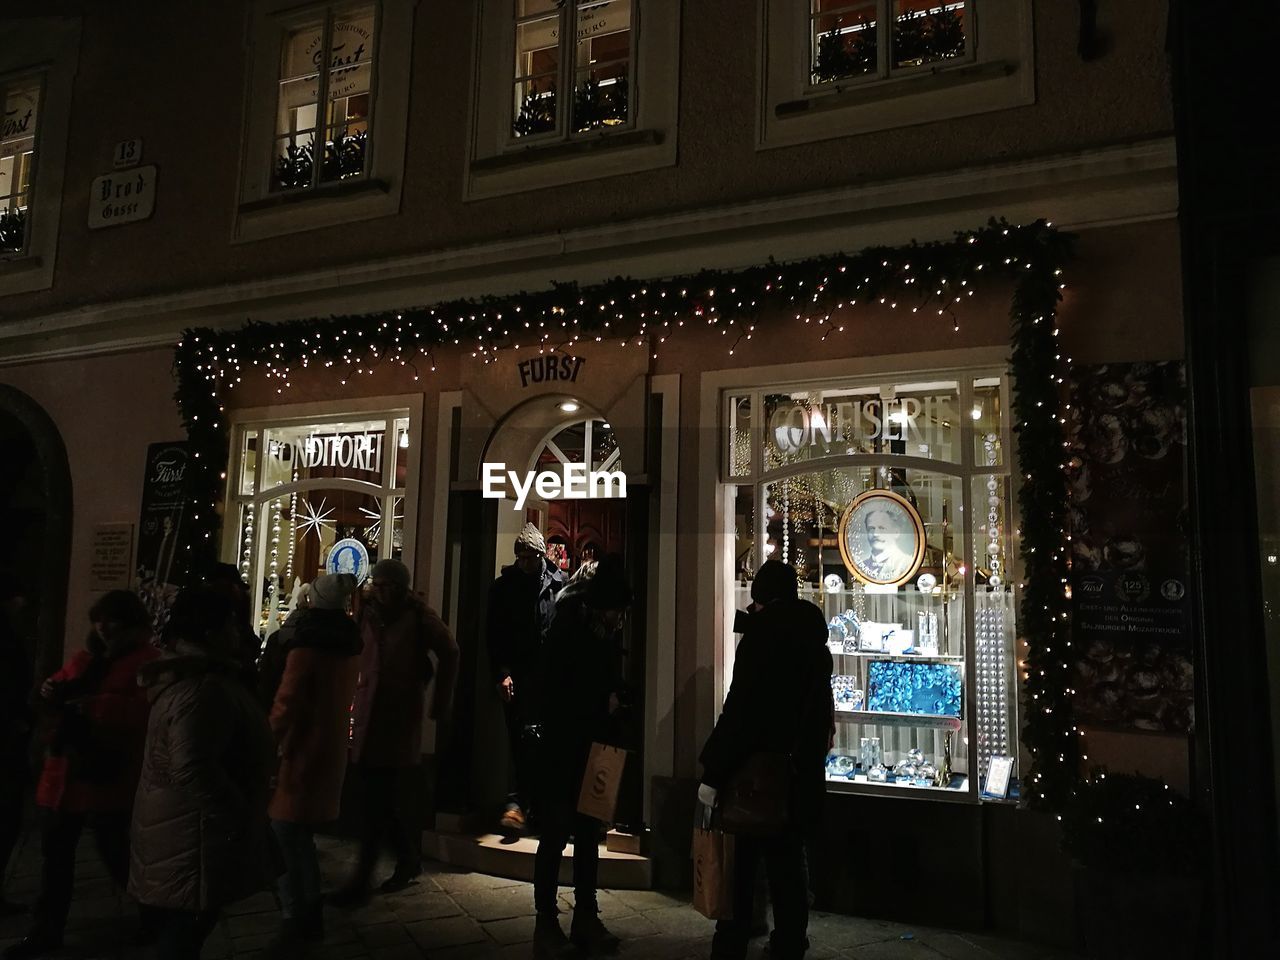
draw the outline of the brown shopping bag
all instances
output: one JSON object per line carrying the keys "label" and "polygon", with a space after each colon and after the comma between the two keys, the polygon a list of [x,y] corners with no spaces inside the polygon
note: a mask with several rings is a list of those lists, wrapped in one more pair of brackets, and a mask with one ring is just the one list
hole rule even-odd
{"label": "brown shopping bag", "polygon": [[626,758],[626,750],[596,742],[592,744],[578,799],[577,811],[605,823],[612,823]]}
{"label": "brown shopping bag", "polygon": [[734,837],[721,831],[703,827],[695,827],[692,848],[694,880],[693,906],[703,916],[714,920],[732,918],[732,890],[734,867]]}

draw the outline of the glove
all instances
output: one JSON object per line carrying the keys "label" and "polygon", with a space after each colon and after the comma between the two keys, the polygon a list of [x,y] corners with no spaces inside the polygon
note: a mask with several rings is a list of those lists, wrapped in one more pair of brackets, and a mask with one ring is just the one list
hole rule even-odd
{"label": "glove", "polygon": [[704,805],[709,808],[714,807],[718,791],[717,789],[705,783],[699,785],[697,794],[698,800]]}

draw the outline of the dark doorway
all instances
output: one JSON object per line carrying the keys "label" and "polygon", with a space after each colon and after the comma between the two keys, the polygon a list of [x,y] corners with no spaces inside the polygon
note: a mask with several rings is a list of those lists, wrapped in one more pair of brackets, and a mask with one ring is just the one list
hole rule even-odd
{"label": "dark doorway", "polygon": [[7,385],[0,385],[0,475],[0,513],[9,545],[0,556],[0,577],[10,578],[20,585],[28,601],[17,625],[21,636],[26,639],[36,675],[45,676],[57,669],[62,661],[71,522],[71,484],[65,449],[56,427],[42,408],[25,394]]}

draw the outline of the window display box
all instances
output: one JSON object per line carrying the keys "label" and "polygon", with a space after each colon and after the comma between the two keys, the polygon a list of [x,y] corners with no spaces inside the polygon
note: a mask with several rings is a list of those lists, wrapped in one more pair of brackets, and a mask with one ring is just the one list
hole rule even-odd
{"label": "window display box", "polygon": [[[908,383],[874,379],[727,390],[723,471],[737,567],[727,586],[736,608],[749,604],[750,577],[765,558],[794,565],[801,580],[801,597],[817,605],[827,621],[836,729],[827,777],[829,790],[978,802],[991,758],[1018,757],[1015,655],[1017,604],[1011,533],[1017,527],[1007,381],[1001,371],[934,371]],[[726,680],[731,675],[733,634],[727,635],[725,651]]]}

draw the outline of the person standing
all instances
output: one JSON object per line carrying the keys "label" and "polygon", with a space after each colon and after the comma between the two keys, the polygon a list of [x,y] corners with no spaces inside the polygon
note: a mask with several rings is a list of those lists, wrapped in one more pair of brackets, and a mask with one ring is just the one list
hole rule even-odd
{"label": "person standing", "polygon": [[515,562],[503,568],[490,589],[487,629],[490,660],[504,712],[510,753],[515,771],[515,789],[510,793],[500,824],[505,832],[518,834],[526,827],[535,786],[539,724],[539,688],[542,649],[555,614],[555,598],[566,582],[563,573],[547,560],[545,541],[535,525],[527,522],[514,543]]}
{"label": "person standing", "polygon": [[[600,821],[577,812],[577,802],[592,742],[606,740],[613,716],[627,699],[621,679],[620,630],[632,596],[620,558],[610,554],[598,562],[592,575],[573,579],[559,595],[543,661],[544,705],[540,765],[542,775],[539,795],[541,835],[535,857],[534,884],[536,916],[534,946],[535,957],[555,957],[567,952],[571,944],[590,952],[607,952],[617,948],[619,941],[599,920],[597,891]],[[575,901],[570,933],[567,939],[558,921],[557,886],[561,858],[571,835],[574,839],[573,874]]]}
{"label": "person standing", "polygon": [[24,960],[59,948],[73,892],[77,846],[85,825],[91,828],[109,876],[123,889],[127,880],[130,813],[138,780],[149,706],[136,681],[137,670],[160,654],[150,643],[150,615],[137,595],[122,590],[105,593],[89,610],[91,629],[86,646],[40,686],[39,700],[54,720],[46,757],[37,787],[36,802],[43,809],[41,889],[32,912],[32,925],[27,937],[5,950],[4,960]]}
{"label": "person standing", "polygon": [[733,675],[724,708],[700,756],[704,772],[698,795],[703,804],[713,806],[719,793],[755,753],[787,754],[791,761],[789,818],[782,832],[771,837],[736,836],[731,919],[718,920],[712,946],[712,960],[741,960],[747,956],[758,866],[764,861],[776,927],[770,937],[770,956],[776,960],[800,960],[807,949],[808,887],[804,845],[806,828],[820,823],[825,786],[824,766],[833,730],[833,707],[830,684],[832,657],[826,646],[827,626],[820,608],[799,598],[795,568],[771,559],[760,568],[751,586],[752,606],[734,622],[743,634],[736,651]]}
{"label": "person standing", "polygon": [[239,655],[243,633],[233,601],[218,589],[205,585],[183,591],[175,602],[165,630],[165,646],[171,653],[139,670],[138,680],[152,702],[142,768],[133,815],[129,893],[143,906],[161,960],[196,960],[223,907],[269,886],[267,803],[274,751],[266,716],[254,695],[253,679]]}
{"label": "person standing", "polygon": [[362,645],[354,705],[351,755],[363,787],[363,832],[356,867],[346,884],[329,898],[336,906],[353,906],[367,900],[372,874],[385,833],[389,832],[397,861],[393,875],[379,887],[382,892],[393,892],[411,885],[421,872],[420,840],[414,835],[411,819],[403,813],[401,799],[408,771],[420,764],[424,693],[435,672],[428,653],[434,653],[439,665],[430,717],[439,722],[450,716],[459,660],[459,647],[438,614],[411,592],[409,568],[397,560],[384,559],[372,566],[370,600],[362,606],[359,621]]}
{"label": "person standing", "polygon": [[32,684],[32,672],[25,644],[18,628],[18,619],[25,604],[25,597],[17,581],[7,574],[0,582],[0,917],[22,912],[23,908],[6,901],[3,895],[3,879],[7,872],[8,863],[22,832],[25,796],[29,775],[29,739],[31,728],[30,696]]}
{"label": "person standing", "polygon": [[351,706],[357,679],[361,641],[359,629],[347,613],[347,604],[358,583],[350,573],[318,576],[310,588],[310,606],[295,612],[277,636],[283,635],[284,668],[269,716],[279,758],[277,782],[267,813],[287,870],[278,883],[283,918],[280,932],[266,952],[271,957],[298,956],[304,943],[323,939],[321,876],[314,840],[314,827],[337,820],[346,768]]}

